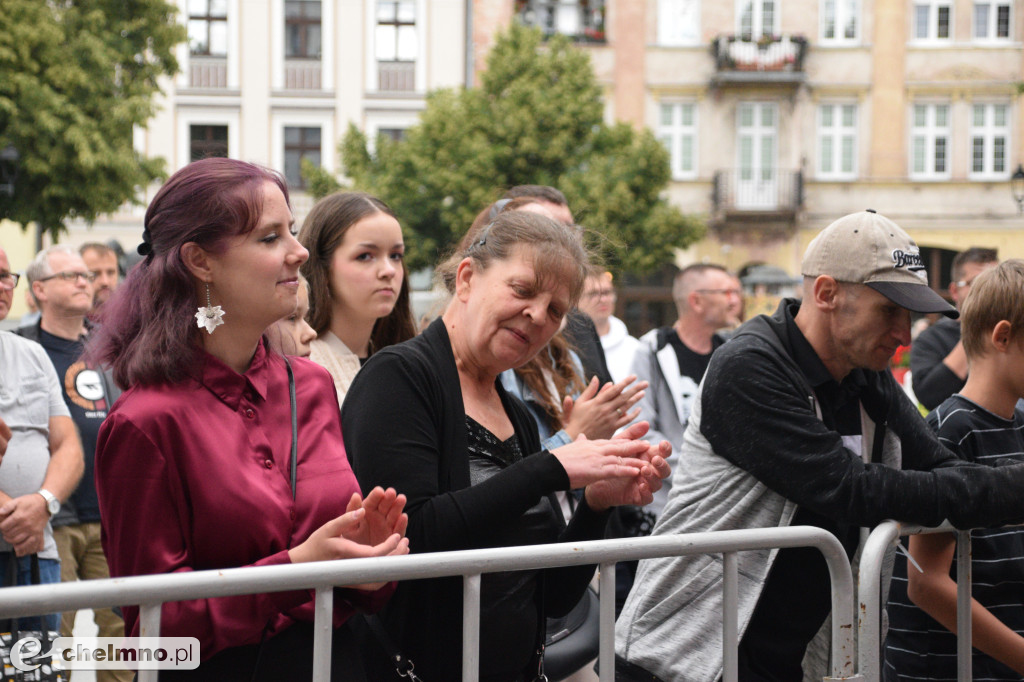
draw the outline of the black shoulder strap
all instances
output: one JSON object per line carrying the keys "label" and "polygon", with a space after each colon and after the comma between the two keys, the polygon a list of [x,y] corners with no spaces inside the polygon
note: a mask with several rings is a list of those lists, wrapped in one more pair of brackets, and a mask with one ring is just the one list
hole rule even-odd
{"label": "black shoulder strap", "polygon": [[291,419],[291,430],[292,438],[291,442],[290,463],[291,490],[293,497],[293,501],[296,497],[297,487],[297,416],[296,393],[294,375],[290,362],[286,356],[282,356],[285,362],[288,376]]}

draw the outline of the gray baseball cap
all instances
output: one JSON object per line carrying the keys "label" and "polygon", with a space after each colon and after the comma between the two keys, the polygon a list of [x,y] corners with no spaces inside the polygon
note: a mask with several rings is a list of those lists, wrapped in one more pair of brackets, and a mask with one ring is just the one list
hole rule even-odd
{"label": "gray baseball cap", "polygon": [[841,282],[865,284],[903,308],[917,313],[938,313],[957,319],[959,312],[928,286],[927,274],[918,246],[896,223],[870,209],[839,218],[816,236],[809,245],[803,259],[801,273],[808,278],[826,274]]}

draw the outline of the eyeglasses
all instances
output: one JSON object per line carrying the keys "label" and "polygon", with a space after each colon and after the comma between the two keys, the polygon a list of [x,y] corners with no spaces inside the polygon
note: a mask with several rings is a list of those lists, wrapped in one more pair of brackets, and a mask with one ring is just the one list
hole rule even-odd
{"label": "eyeglasses", "polygon": [[90,283],[95,282],[97,275],[93,272],[71,271],[62,271],[46,277],[35,280],[39,282],[43,282],[58,278],[62,279],[66,282],[75,282],[80,278]]}
{"label": "eyeglasses", "polygon": [[715,294],[715,293],[728,295],[733,295],[738,297],[742,297],[742,291],[738,289],[728,288],[720,288],[718,289],[698,289],[696,293],[709,294]]}
{"label": "eyeglasses", "polygon": [[591,291],[585,293],[584,296],[588,299],[593,300],[597,300],[601,298],[611,298],[615,296],[615,291],[612,289],[603,289],[599,290]]}
{"label": "eyeglasses", "polygon": [[20,279],[20,275],[16,273],[7,272],[3,273],[0,273],[0,288],[11,290],[16,287]]}

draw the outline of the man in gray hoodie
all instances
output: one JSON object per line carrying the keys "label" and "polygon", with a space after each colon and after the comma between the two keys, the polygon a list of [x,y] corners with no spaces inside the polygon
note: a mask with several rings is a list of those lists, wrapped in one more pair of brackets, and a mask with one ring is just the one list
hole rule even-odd
{"label": "man in gray hoodie", "polygon": [[[1024,464],[990,467],[964,462],[942,447],[886,367],[894,351],[910,341],[910,312],[959,314],[929,287],[918,247],[897,224],[869,210],[838,219],[811,242],[803,259],[803,301],[784,300],[774,316],[753,318],[713,355],[691,412],[674,471],[672,489],[654,535],[809,524],[834,532],[852,558],[859,542],[859,528],[890,518],[932,526],[947,519],[958,528],[998,525],[1024,520]],[[718,554],[644,560],[616,627],[619,680],[680,680],[714,682],[722,676],[722,558]],[[801,662],[808,645],[830,612],[830,589],[826,562],[815,549],[745,551],[738,554],[739,679],[791,682],[802,678]]]}

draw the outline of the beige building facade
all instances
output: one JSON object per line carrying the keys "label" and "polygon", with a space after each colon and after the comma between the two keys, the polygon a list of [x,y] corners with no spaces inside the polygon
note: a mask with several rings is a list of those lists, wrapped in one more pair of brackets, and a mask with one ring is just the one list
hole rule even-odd
{"label": "beige building facade", "polygon": [[[997,246],[1003,256],[1024,256],[1023,220],[1011,195],[1010,177],[1023,158],[1020,86],[1024,79],[1024,0],[262,0],[177,0],[191,40],[178,48],[182,72],[165,86],[158,115],[135,138],[139,151],[166,159],[172,172],[205,153],[220,153],[269,165],[285,173],[292,185],[295,211],[300,220],[311,204],[297,170],[302,158],[337,171],[337,142],[351,122],[373,137],[378,133],[397,136],[415,122],[430,89],[463,85],[477,76],[496,33],[514,19],[573,36],[589,53],[605,90],[607,118],[651,128],[670,149],[673,179],[667,193],[671,201],[706,220],[707,237],[680,255],[679,262],[714,261],[736,270],[765,262],[797,275],[800,256],[809,239],[836,216],[871,207],[902,224],[926,250],[934,286],[942,288],[949,276],[942,272],[953,251],[972,245]],[[71,233],[71,242],[117,238],[128,247],[138,241],[144,209],[137,207]]]}
{"label": "beige building facade", "polygon": [[[312,204],[299,171],[302,158],[336,172],[339,165],[337,144],[351,123],[375,139],[378,133],[397,137],[415,123],[430,90],[463,85],[466,79],[466,0],[176,0],[181,21],[188,27],[189,43],[178,46],[179,75],[162,83],[164,94],[158,100],[159,111],[145,129],[135,130],[135,146],[143,155],[164,157],[170,173],[207,154],[223,155],[263,164],[284,173],[289,183],[294,213],[299,223]],[[116,239],[129,249],[140,241],[145,207],[159,187],[153,185],[140,197],[143,207],[129,207],[90,226],[73,225],[67,241],[73,244]]]}
{"label": "beige building facade", "polygon": [[[1011,194],[1010,177],[1022,159],[1022,122],[1019,85],[1024,79],[1024,1],[1012,0],[657,0],[592,2],[573,0],[566,2],[521,2],[516,5],[549,31],[577,27],[589,20],[600,24],[601,42],[577,30],[606,88],[608,117],[652,128],[671,150],[673,178],[668,194],[674,203],[707,219],[707,237],[680,256],[680,263],[707,260],[738,270],[765,262],[797,275],[803,249],[816,232],[843,214],[871,207],[899,222],[925,247],[934,287],[946,286],[951,253],[972,245],[997,246],[1003,256],[1024,256],[1024,223]],[[498,26],[477,27],[474,35],[490,35]],[[501,6],[503,0],[477,0],[476,5]],[[571,7],[584,18],[574,23]]]}

